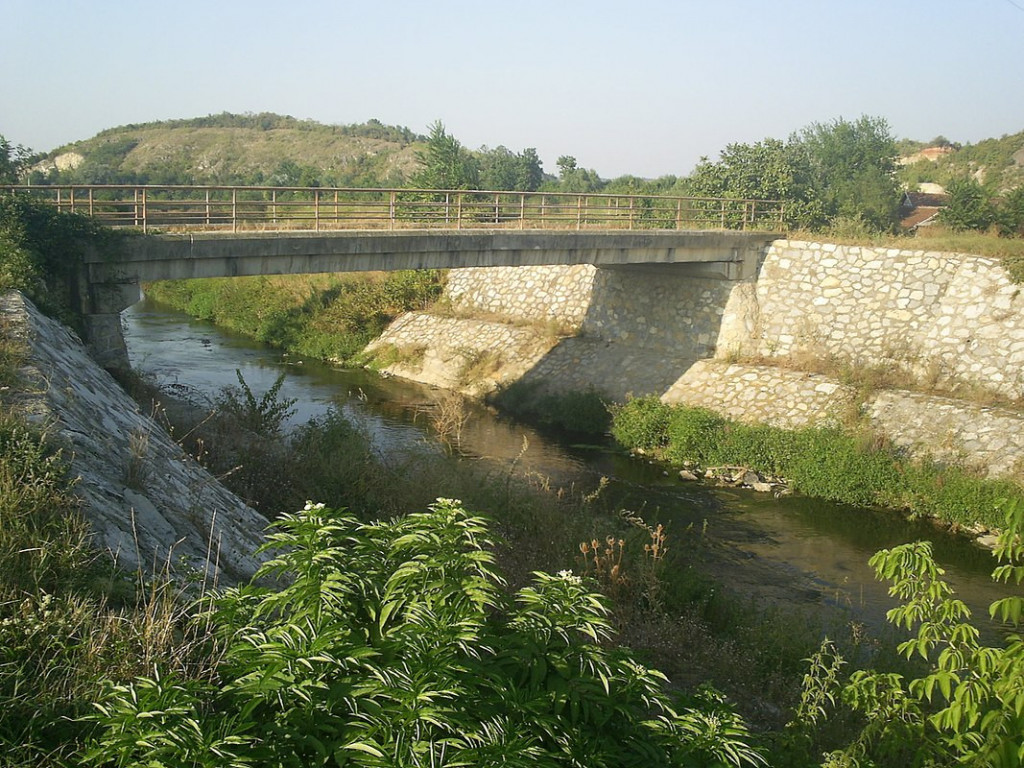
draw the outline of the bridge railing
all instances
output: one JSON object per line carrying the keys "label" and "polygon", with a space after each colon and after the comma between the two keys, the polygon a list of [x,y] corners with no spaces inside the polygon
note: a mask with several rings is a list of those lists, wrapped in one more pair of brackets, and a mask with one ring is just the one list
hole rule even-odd
{"label": "bridge railing", "polygon": [[697,197],[458,190],[210,186],[24,185],[0,187],[23,192],[50,202],[60,210],[86,214],[112,226],[167,231],[220,230],[234,231],[327,230],[429,228],[464,229],[739,229],[784,230],[785,205],[782,201]]}

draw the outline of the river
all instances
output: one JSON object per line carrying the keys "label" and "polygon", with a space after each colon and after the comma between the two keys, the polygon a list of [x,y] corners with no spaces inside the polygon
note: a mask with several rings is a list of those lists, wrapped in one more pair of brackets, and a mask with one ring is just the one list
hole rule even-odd
{"label": "river", "polygon": [[[594,484],[599,477],[610,477],[617,502],[644,511],[644,519],[666,523],[670,531],[701,530],[703,538],[701,568],[727,587],[758,602],[820,610],[821,616],[842,614],[873,627],[884,625],[884,613],[895,604],[867,564],[868,558],[879,549],[918,539],[932,540],[937,559],[959,595],[979,617],[987,616],[987,604],[1006,593],[990,581],[993,556],[973,543],[925,521],[907,520],[897,513],[839,505],[798,496],[781,497],[681,482],[667,468],[619,453],[609,446],[578,446],[499,417],[478,407],[462,432],[460,447],[468,456],[508,464],[552,478],[553,484]],[[441,450],[423,414],[437,402],[438,393],[426,387],[360,370],[341,370],[313,361],[298,360],[146,300],[125,311],[125,335],[133,367],[165,389],[186,389],[194,396],[213,398],[224,387],[237,384],[236,368],[257,395],[270,388],[283,370],[286,374],[280,395],[296,400],[293,425],[336,408],[367,433],[378,452]]]}

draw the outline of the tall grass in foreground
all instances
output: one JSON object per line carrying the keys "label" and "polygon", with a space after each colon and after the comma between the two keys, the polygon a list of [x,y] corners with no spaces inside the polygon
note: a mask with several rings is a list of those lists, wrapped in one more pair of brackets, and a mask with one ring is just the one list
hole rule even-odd
{"label": "tall grass in foreground", "polygon": [[127,680],[146,670],[157,660],[179,669],[202,667],[202,655],[194,655],[195,637],[182,634],[183,605],[177,600],[178,587],[164,579],[134,580],[123,575],[90,547],[87,526],[80,513],[63,457],[40,432],[5,410],[0,415],[0,756],[0,766],[23,766],[76,764],[72,756],[95,727],[79,718],[89,713],[103,688],[102,679]]}

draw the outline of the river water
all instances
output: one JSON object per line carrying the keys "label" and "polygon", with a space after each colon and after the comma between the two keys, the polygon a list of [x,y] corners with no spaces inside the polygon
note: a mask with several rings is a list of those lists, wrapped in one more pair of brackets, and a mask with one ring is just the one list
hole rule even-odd
{"label": "river water", "polygon": [[[460,447],[469,457],[507,464],[516,461],[516,468],[550,477],[554,485],[594,485],[599,477],[610,478],[616,501],[642,513],[647,522],[664,522],[670,531],[699,530],[702,536],[700,567],[727,587],[756,601],[819,610],[824,619],[842,609],[843,615],[876,628],[884,624],[884,613],[895,604],[867,565],[868,558],[879,549],[918,539],[932,540],[937,558],[957,592],[979,619],[987,615],[987,604],[1006,593],[989,579],[995,561],[989,552],[926,521],[908,521],[897,513],[846,506],[797,496],[775,498],[766,494],[683,483],[667,468],[619,453],[610,446],[578,446],[478,409],[462,431]],[[223,387],[237,385],[236,368],[257,395],[268,390],[283,371],[287,374],[280,395],[296,400],[293,425],[335,408],[363,429],[379,452],[440,450],[424,416],[440,395],[426,387],[360,370],[341,370],[313,361],[301,361],[146,300],[125,312],[125,335],[133,367],[165,389],[185,389],[194,396],[213,398]]]}

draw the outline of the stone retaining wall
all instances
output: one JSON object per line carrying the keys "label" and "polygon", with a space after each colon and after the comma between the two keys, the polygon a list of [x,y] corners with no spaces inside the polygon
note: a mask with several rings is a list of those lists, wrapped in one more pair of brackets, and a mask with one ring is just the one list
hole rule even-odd
{"label": "stone retaining wall", "polygon": [[796,355],[819,357],[833,356],[867,364],[897,365],[928,379],[959,381],[981,386],[1012,398],[1024,397],[1024,297],[1021,286],[1013,284],[997,260],[976,256],[776,240],[769,249],[756,284],[757,329],[738,350],[773,357]]}
{"label": "stone retaining wall", "polygon": [[[867,403],[856,403],[854,391],[831,379],[787,369],[794,360],[821,359],[899,367],[929,383],[966,384],[1013,398],[1024,398],[1024,297],[996,260],[976,256],[779,240],[767,249],[757,280],[739,283],[681,276],[669,267],[596,268],[589,266],[468,269],[451,271],[446,295],[454,308],[576,328],[577,335],[530,345],[528,328],[518,327],[512,339],[493,328],[483,333],[477,321],[414,315],[401,319],[381,337],[384,342],[426,346],[424,374],[397,366],[393,372],[448,387],[458,381],[442,372],[474,355],[495,351],[506,365],[496,366],[482,388],[521,379],[534,380],[547,389],[596,389],[613,400],[648,394],[712,408],[733,417],[791,428],[841,421],[859,406],[878,428],[900,445],[947,460],[966,458],[1002,475],[1021,471],[1024,425],[1018,412],[981,408],[970,403],[903,392],[882,393]],[[747,358],[757,357],[758,366],[739,365]]]}
{"label": "stone retaining wall", "polygon": [[739,421],[768,424],[787,429],[795,429],[811,426],[833,426],[838,424],[851,408],[856,408],[856,394],[854,390],[824,376],[772,367],[740,365],[702,359],[693,364],[661,397],[664,402],[705,407]]}
{"label": "stone retaining wall", "polygon": [[140,567],[146,575],[185,564],[221,584],[246,580],[259,565],[253,553],[262,542],[267,520],[224,488],[175,444],[161,427],[143,413],[110,375],[90,358],[80,340],[65,327],[41,314],[22,294],[10,292],[0,297],[0,310],[6,331],[25,341],[28,362],[21,372],[22,386],[17,394],[8,393],[5,401],[42,426],[63,446],[77,480],[73,490],[80,499],[97,547],[110,553],[120,566],[130,571]]}

